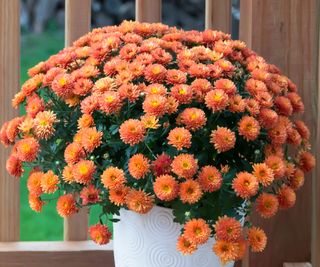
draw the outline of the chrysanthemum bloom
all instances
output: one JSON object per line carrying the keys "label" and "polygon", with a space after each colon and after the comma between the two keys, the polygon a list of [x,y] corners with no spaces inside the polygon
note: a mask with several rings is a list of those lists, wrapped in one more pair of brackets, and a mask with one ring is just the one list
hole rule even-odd
{"label": "chrysanthemum bloom", "polygon": [[63,170],[62,173],[62,178],[66,183],[70,184],[74,182],[75,182],[75,180],[72,173],[73,166],[71,165],[66,165]]}
{"label": "chrysanthemum bloom", "polygon": [[147,158],[142,154],[134,154],[129,160],[128,164],[128,168],[130,175],[136,179],[140,179],[145,177],[150,170],[150,168],[149,159]]}
{"label": "chrysanthemum bloom", "polygon": [[260,126],[257,120],[254,118],[250,116],[243,116],[239,122],[238,127],[239,135],[243,136],[246,140],[251,141],[255,140],[258,136],[260,133]]}
{"label": "chrysanthemum bloom", "polygon": [[78,129],[81,129],[90,127],[94,125],[94,121],[93,117],[89,114],[83,114],[78,120]]}
{"label": "chrysanthemum bloom", "polygon": [[43,109],[45,108],[43,99],[42,99],[36,94],[34,94],[27,98],[27,100],[26,111],[29,116],[33,118],[40,112],[45,110]]}
{"label": "chrysanthemum bloom", "polygon": [[126,196],[126,203],[129,210],[136,212],[140,214],[145,214],[151,210],[154,204],[154,197],[141,190],[130,189]]}
{"label": "chrysanthemum bloom", "polygon": [[241,95],[236,94],[238,95],[231,96],[229,99],[229,105],[228,107],[229,111],[234,112],[244,112],[246,108],[246,102],[241,96]]}
{"label": "chrysanthemum bloom", "polygon": [[18,117],[9,121],[7,126],[6,129],[6,135],[7,139],[11,142],[14,142],[19,132],[19,126],[23,120],[23,117]]}
{"label": "chrysanthemum bloom", "polygon": [[271,155],[266,158],[265,162],[268,167],[272,169],[274,176],[275,179],[279,179],[283,177],[285,173],[286,167],[284,162],[282,158],[278,156],[274,155]]}
{"label": "chrysanthemum bloom", "polygon": [[9,123],[7,122],[5,122],[2,126],[0,130],[0,141],[6,148],[9,144],[10,146],[11,141],[8,139],[6,131],[7,129],[7,127]]}
{"label": "chrysanthemum bloom", "polygon": [[73,94],[80,96],[84,96],[88,94],[91,90],[93,86],[93,82],[90,79],[86,78],[78,78],[74,83]]}
{"label": "chrysanthemum bloom", "polygon": [[177,250],[184,255],[190,255],[197,250],[197,246],[191,242],[187,240],[185,236],[183,235],[181,236],[179,236],[176,247],[177,247]]}
{"label": "chrysanthemum bloom", "polygon": [[246,110],[251,114],[249,115],[255,116],[259,114],[260,112],[260,108],[259,104],[255,99],[251,98],[247,98],[245,99],[246,105]]}
{"label": "chrysanthemum bloom", "polygon": [[255,227],[251,227],[248,231],[248,241],[251,247],[251,250],[254,252],[261,252],[265,249],[267,242],[267,237],[265,233],[262,229]]}
{"label": "chrysanthemum bloom", "polygon": [[27,182],[27,187],[29,192],[34,195],[40,196],[42,193],[41,181],[44,174],[43,172],[39,171],[32,171],[29,176]]}
{"label": "chrysanthemum bloom", "polygon": [[267,166],[267,164],[263,163],[258,163],[251,166],[253,167],[253,171],[252,174],[257,178],[258,182],[262,184],[264,186],[268,186],[272,183],[274,179],[274,175],[272,169]]}
{"label": "chrysanthemum bloom", "polygon": [[64,73],[56,76],[52,82],[51,85],[52,90],[59,96],[63,98],[69,96],[71,93],[72,95],[73,85],[74,80],[72,76],[72,75]]}
{"label": "chrysanthemum bloom", "polygon": [[193,204],[199,201],[202,196],[203,192],[202,192],[200,184],[196,181],[192,180],[187,180],[187,181],[180,183],[180,188],[179,195],[182,202],[185,203]]}
{"label": "chrysanthemum bloom", "polygon": [[110,77],[103,77],[95,82],[93,87],[92,90],[94,94],[99,94],[97,95],[103,94],[103,93],[114,89],[116,86],[114,79]]}
{"label": "chrysanthemum bloom", "polygon": [[277,108],[278,114],[286,116],[291,116],[293,112],[293,108],[290,100],[286,97],[283,96],[279,96],[275,98],[275,107]]}
{"label": "chrysanthemum bloom", "polygon": [[232,187],[238,196],[245,199],[249,198],[257,194],[258,189],[259,185],[257,178],[253,175],[247,172],[239,172],[233,180],[232,185]]}
{"label": "chrysanthemum bloom", "polygon": [[147,81],[155,83],[160,82],[161,82],[165,79],[167,70],[166,71],[165,67],[159,64],[152,64],[145,68],[144,74]]}
{"label": "chrysanthemum bloom", "polygon": [[90,153],[94,151],[94,149],[95,149],[101,145],[101,141],[102,139],[103,133],[97,130],[96,128],[92,127],[91,128],[87,128],[83,129],[81,136],[81,143],[83,147],[86,151]]}
{"label": "chrysanthemum bloom", "polygon": [[98,99],[97,95],[92,95],[88,96],[84,99],[81,101],[80,108],[82,113],[86,114],[90,114],[97,109],[98,109],[99,103],[99,97]]}
{"label": "chrysanthemum bloom", "polygon": [[227,262],[234,261],[237,257],[237,252],[238,248],[236,243],[223,240],[217,240],[215,244],[213,246],[213,252],[218,256],[220,260],[223,265],[227,263]]}
{"label": "chrysanthemum bloom", "polygon": [[43,192],[46,193],[51,194],[55,192],[58,188],[59,181],[59,177],[56,175],[55,175],[53,171],[49,170],[49,171],[43,174],[41,178],[41,187]]}
{"label": "chrysanthemum bloom", "polygon": [[187,129],[193,131],[195,131],[202,128],[206,123],[207,120],[205,114],[203,110],[196,108],[187,108],[182,112],[180,113],[179,117],[179,121],[183,124],[184,124]]}
{"label": "chrysanthemum bloom", "polygon": [[297,130],[303,139],[308,140],[309,140],[310,136],[310,131],[309,129],[304,122],[300,120],[296,120],[294,123]]}
{"label": "chrysanthemum bloom", "polygon": [[151,167],[152,171],[156,177],[161,175],[170,173],[172,160],[169,155],[165,154],[167,153],[163,153],[160,155],[158,155],[156,159],[152,162]]}
{"label": "chrysanthemum bloom", "polygon": [[17,155],[11,154],[7,160],[6,163],[6,169],[9,174],[16,177],[21,177],[21,176],[23,172],[22,164],[21,160],[16,156]]}
{"label": "chrysanthemum bloom", "polygon": [[301,170],[305,172],[308,172],[312,170],[315,166],[315,158],[310,152],[304,151],[300,151],[298,155],[298,165]]}
{"label": "chrysanthemum bloom", "polygon": [[[25,117],[24,121],[23,121],[20,123],[18,128],[22,135],[22,136],[27,137],[25,136],[30,136],[31,134],[31,132],[34,126],[34,119],[30,117]],[[1,136],[1,132],[0,134]]]}
{"label": "chrysanthemum bloom", "polygon": [[17,142],[15,147],[17,156],[21,161],[27,162],[31,162],[35,160],[38,154],[40,147],[39,143],[36,139],[32,137],[27,137],[29,138],[22,139]]}
{"label": "chrysanthemum bloom", "polygon": [[140,119],[146,129],[158,129],[160,127],[159,120],[156,116],[152,115],[145,115],[140,118]]}
{"label": "chrysanthemum bloom", "polygon": [[119,129],[120,137],[123,142],[132,146],[142,141],[145,137],[145,132],[146,130],[142,122],[136,119],[129,119],[122,123]]}
{"label": "chrysanthemum bloom", "polygon": [[282,145],[286,142],[287,138],[287,130],[285,126],[281,124],[278,124],[272,128],[268,131],[268,136],[270,140],[273,145]]}
{"label": "chrysanthemum bloom", "polygon": [[39,138],[46,139],[47,139],[53,135],[55,131],[54,124],[58,122],[56,115],[53,111],[42,111],[37,114],[34,120],[34,130],[36,134]]}
{"label": "chrysanthemum bloom", "polygon": [[22,85],[21,89],[22,93],[26,96],[29,96],[37,90],[41,84],[43,79],[44,75],[40,73],[41,74],[38,74],[29,79]]}
{"label": "chrysanthemum bloom", "polygon": [[99,96],[99,109],[107,114],[107,115],[117,113],[115,112],[119,111],[122,105],[122,101],[121,100],[118,92],[112,91],[108,91]]}
{"label": "chrysanthemum bloom", "polygon": [[112,234],[108,228],[107,226],[100,224],[95,224],[97,225],[90,226],[89,231],[90,238],[96,243],[100,245],[103,245],[109,243],[112,236]]}
{"label": "chrysanthemum bloom", "polygon": [[17,93],[13,96],[15,97],[13,98],[11,103],[13,108],[17,109],[21,103],[23,103],[25,100],[26,96],[24,92],[21,91]]}
{"label": "chrysanthemum bloom", "polygon": [[263,193],[257,198],[256,203],[256,209],[259,214],[264,218],[269,218],[273,216],[277,213],[279,205],[279,203],[277,198],[275,195],[267,193]]}
{"label": "chrysanthemum bloom", "polygon": [[121,185],[114,187],[109,189],[109,200],[114,204],[118,206],[124,205],[126,202],[126,195],[128,194],[129,190],[129,188],[125,186]]}
{"label": "chrysanthemum bloom", "polygon": [[287,97],[290,101],[293,108],[293,111],[297,113],[301,113],[304,112],[304,105],[302,101],[302,98],[295,92],[289,92],[287,95]]}
{"label": "chrysanthemum bloom", "polygon": [[148,95],[159,95],[163,96],[166,95],[167,91],[167,89],[164,85],[156,83],[152,84],[151,84],[146,87],[145,86],[144,92]]}
{"label": "chrysanthemum bloom", "polygon": [[229,79],[219,79],[215,81],[214,86],[215,89],[219,89],[223,90],[226,94],[231,95],[235,93],[237,89],[235,84]]}
{"label": "chrysanthemum bloom", "polygon": [[167,109],[166,102],[167,102],[165,97],[160,95],[148,95],[145,99],[142,106],[145,113],[159,117],[160,117],[165,114]]}
{"label": "chrysanthemum bloom", "polygon": [[291,129],[287,131],[287,143],[292,145],[296,147],[300,145],[302,141],[302,139],[299,133],[296,129],[292,128]]}
{"label": "chrysanthemum bloom", "polygon": [[82,189],[80,193],[80,197],[82,200],[82,204],[85,205],[89,204],[90,203],[95,203],[99,202],[100,198],[99,199],[100,190],[95,187],[94,185],[90,184]]}
{"label": "chrysanthemum bloom", "polygon": [[212,166],[208,165],[210,166],[204,166],[199,173],[198,178],[198,180],[202,188],[205,192],[213,192],[219,190],[222,184],[222,176],[221,174],[216,167]]}
{"label": "chrysanthemum bloom", "polygon": [[153,184],[153,188],[156,195],[160,200],[166,201],[170,201],[174,199],[178,196],[179,190],[179,185],[175,178],[173,176],[169,175],[161,175],[156,178],[154,183]]}
{"label": "chrysanthemum bloom", "polygon": [[173,96],[169,96],[167,97],[166,108],[166,113],[170,115],[176,113],[178,109],[179,104],[178,100],[176,100]]}
{"label": "chrysanthemum bloom", "polygon": [[184,237],[189,241],[194,244],[198,245],[203,244],[207,242],[210,236],[211,232],[209,225],[202,219],[192,219],[187,222],[184,226]]}
{"label": "chrysanthemum bloom", "polygon": [[76,182],[82,184],[89,184],[93,178],[93,176],[96,170],[96,167],[93,161],[89,160],[80,160],[79,162],[72,166],[72,174]]}
{"label": "chrysanthemum bloom", "polygon": [[193,91],[191,87],[189,85],[185,84],[176,84],[178,85],[174,85],[171,89],[171,96],[175,98],[180,104],[187,104],[191,102],[193,98]]}
{"label": "chrysanthemum bloom", "polygon": [[293,207],[296,201],[296,195],[293,189],[290,187],[286,185],[282,185],[282,186],[283,187],[279,188],[278,193],[279,208],[282,209],[287,209]]}
{"label": "chrysanthemum bloom", "polygon": [[126,181],[125,175],[124,171],[116,167],[109,167],[102,173],[101,178],[102,183],[106,189],[109,189],[114,188],[118,186],[123,185]]}
{"label": "chrysanthemum bloom", "polygon": [[212,85],[208,80],[204,79],[195,79],[190,85],[194,93],[196,98],[198,101],[203,102],[205,97],[206,93],[213,89],[213,87]]}
{"label": "chrysanthemum bloom", "polygon": [[71,194],[67,194],[59,197],[57,201],[57,210],[58,214],[62,217],[67,217],[76,213],[78,210],[74,196]]}
{"label": "chrysanthemum bloom", "polygon": [[243,238],[242,238],[236,242],[235,243],[235,244],[237,248],[237,255],[236,260],[242,260],[244,257],[246,253],[248,244],[247,245],[248,241]]}
{"label": "chrysanthemum bloom", "polygon": [[168,145],[169,144],[173,146],[179,150],[181,150],[184,148],[190,148],[191,144],[191,140],[192,136],[190,132],[186,129],[182,127],[176,127],[170,131],[168,137],[167,136],[168,141]]}
{"label": "chrysanthemum bloom", "polygon": [[180,177],[188,179],[192,178],[196,173],[198,169],[198,163],[197,159],[195,159],[193,155],[189,154],[180,154],[174,158],[171,165],[172,169],[173,172]]}
{"label": "chrysanthemum bloom", "polygon": [[64,154],[64,158],[67,164],[74,164],[80,160],[81,159],[85,157],[85,152],[82,146],[78,143],[72,142],[74,143],[70,143],[66,148]]}
{"label": "chrysanthemum bloom", "polygon": [[42,208],[44,204],[44,202],[40,199],[39,195],[31,193],[30,193],[28,197],[28,199],[29,205],[32,210],[36,212],[41,212]]}
{"label": "chrysanthemum bloom", "polygon": [[215,232],[215,236],[217,240],[221,240],[222,239],[228,241],[238,241],[241,236],[242,232],[242,227],[240,222],[234,218],[225,216],[221,217],[219,217],[214,226]]}
{"label": "chrysanthemum bloom", "polygon": [[225,127],[220,127],[218,126],[216,130],[212,131],[211,136],[210,142],[213,144],[218,153],[225,152],[231,149],[235,146],[236,140],[235,133],[229,129]]}
{"label": "chrysanthemum bloom", "polygon": [[303,171],[300,169],[298,168],[297,167],[289,177],[289,184],[292,189],[297,190],[303,186],[305,180],[305,176]]}
{"label": "chrysanthemum bloom", "polygon": [[219,89],[214,89],[206,94],[205,99],[205,103],[208,108],[213,110],[214,111],[219,111],[224,109],[227,107],[229,99],[228,96],[223,90]]}

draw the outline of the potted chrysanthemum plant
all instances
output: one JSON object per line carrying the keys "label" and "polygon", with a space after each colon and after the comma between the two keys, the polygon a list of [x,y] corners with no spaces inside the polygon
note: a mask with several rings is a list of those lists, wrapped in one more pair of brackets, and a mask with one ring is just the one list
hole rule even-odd
{"label": "potted chrysanthemum plant", "polygon": [[0,134],[1,141],[5,146],[14,145],[6,166],[12,176],[21,177],[25,167],[31,168],[27,183],[30,207],[39,213],[48,200],[47,195],[59,190],[60,195],[57,201],[57,211],[63,218],[73,214],[82,207],[100,205],[101,213],[96,225],[89,228],[90,237],[98,244],[107,244],[112,234],[106,225],[108,220],[117,221],[114,225],[115,266],[143,267],[188,266],[220,266],[219,260],[231,267],[234,261],[242,258],[248,246],[254,252],[261,252],[266,246],[267,238],[263,230],[251,224],[247,217],[253,209],[266,219],[274,216],[278,210],[292,207],[296,199],[295,191],[304,184],[304,175],[314,167],[315,161],[310,151],[310,133],[306,125],[295,115],[304,112],[304,106],[293,82],[240,41],[231,40],[229,35],[215,30],[197,31],[186,31],[160,24],[151,24],[125,21],[119,26],[112,26],[96,29],[74,42],[73,46],[64,49],[29,70],[29,77],[12,101],[13,107],[25,106],[26,114],[3,124]]}

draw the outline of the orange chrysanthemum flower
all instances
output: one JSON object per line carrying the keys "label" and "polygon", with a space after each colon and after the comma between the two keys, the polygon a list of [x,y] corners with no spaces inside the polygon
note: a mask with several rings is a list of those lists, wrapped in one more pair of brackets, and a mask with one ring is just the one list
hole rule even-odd
{"label": "orange chrysanthemum flower", "polygon": [[296,120],[294,123],[297,130],[303,139],[308,140],[309,140],[310,136],[310,131],[309,129],[304,122],[300,120]]}
{"label": "orange chrysanthemum flower", "polygon": [[314,168],[316,163],[315,161],[315,157],[309,152],[305,151],[300,151],[298,155],[298,165],[301,170],[305,172],[309,172],[310,171]]}
{"label": "orange chrysanthemum flower", "polygon": [[205,192],[213,192],[219,190],[222,184],[222,176],[221,174],[216,167],[212,166],[204,166],[199,173],[198,178],[198,180],[202,188]]}
{"label": "orange chrysanthemum flower", "polygon": [[149,159],[148,159],[142,154],[136,154],[129,159],[128,166],[129,174],[136,179],[140,179],[146,176],[150,169]]}
{"label": "orange chrysanthemum flower", "polygon": [[66,148],[64,154],[64,158],[67,164],[74,164],[80,160],[81,159],[85,157],[85,152],[81,145],[78,143],[72,142],[74,143],[70,143]]}
{"label": "orange chrysanthemum flower", "polygon": [[94,121],[93,117],[89,114],[83,114],[78,120],[78,129],[81,129],[90,127],[94,125]]}
{"label": "orange chrysanthemum flower", "polygon": [[89,184],[93,178],[93,176],[96,170],[96,167],[93,161],[89,160],[80,160],[79,162],[72,166],[72,175],[77,183],[84,184]]}
{"label": "orange chrysanthemum flower", "polygon": [[145,137],[145,128],[142,122],[136,119],[130,119],[122,123],[119,129],[120,137],[123,142],[132,146],[142,141]]}
{"label": "orange chrysanthemum flower", "polygon": [[149,212],[152,208],[154,204],[154,199],[153,197],[142,190],[138,190],[130,189],[126,196],[126,201],[127,207],[131,210],[136,212],[140,214],[144,214]]}
{"label": "orange chrysanthemum flower", "polygon": [[248,231],[248,241],[251,247],[251,250],[254,252],[261,252],[265,249],[267,242],[267,237],[265,233],[262,229],[255,227],[251,227]]}
{"label": "orange chrysanthemum flower", "polygon": [[122,105],[122,101],[121,100],[118,92],[112,91],[108,91],[99,96],[99,109],[106,113],[107,115],[112,114],[113,114],[119,111]]}
{"label": "orange chrysanthemum flower", "polygon": [[187,240],[185,236],[183,235],[181,236],[179,236],[177,243],[177,250],[181,252],[184,255],[190,255],[197,250],[197,246],[191,242]]}
{"label": "orange chrysanthemum flower", "polygon": [[287,94],[287,98],[290,100],[292,108],[293,108],[293,112],[301,113],[304,112],[304,105],[302,101],[302,98],[295,92],[290,92]]}
{"label": "orange chrysanthemum flower", "polygon": [[167,109],[166,103],[167,101],[166,97],[159,95],[155,95],[151,94],[153,95],[148,95],[145,99],[142,106],[145,113],[159,117],[160,117],[166,113]]}
{"label": "orange chrysanthemum flower", "polygon": [[147,95],[159,95],[163,96],[167,94],[167,89],[164,85],[155,83],[153,84],[151,84],[146,87],[145,90],[144,90]]}
{"label": "orange chrysanthemum flower", "polygon": [[41,212],[42,210],[42,208],[45,203],[40,199],[39,195],[30,193],[28,197],[28,199],[29,205],[32,210],[36,212]]}
{"label": "orange chrysanthemum flower", "polygon": [[227,263],[228,262],[236,260],[238,248],[236,243],[223,240],[217,240],[215,244],[213,246],[213,252],[218,256],[220,260],[223,265]]}
{"label": "orange chrysanthemum flower", "polygon": [[257,203],[256,208],[257,212],[264,218],[269,218],[273,216],[277,213],[279,205],[279,203],[277,198],[275,195],[266,193],[263,193],[257,198],[256,203]]}
{"label": "orange chrysanthemum flower", "polygon": [[71,194],[67,194],[59,197],[57,201],[57,210],[58,214],[62,217],[67,217],[76,213],[78,210],[74,196]]}
{"label": "orange chrysanthemum flower", "polygon": [[219,111],[224,109],[227,107],[229,100],[228,95],[223,90],[219,89],[214,89],[206,94],[205,99],[205,103],[208,108],[213,110],[214,111]]}
{"label": "orange chrysanthemum flower", "polygon": [[186,82],[187,78],[185,73],[180,70],[172,69],[171,69],[167,71],[166,78],[167,83],[172,84],[181,84]]}
{"label": "orange chrysanthemum flower", "polygon": [[185,125],[185,127],[189,130],[195,131],[202,128],[206,123],[207,120],[205,114],[203,110],[196,108],[186,108],[179,116],[179,120],[181,123]]}
{"label": "orange chrysanthemum flower", "polygon": [[6,169],[9,174],[16,177],[21,177],[23,172],[22,164],[21,160],[16,156],[17,155],[11,154],[7,160],[6,163]]}
{"label": "orange chrysanthemum flower", "polygon": [[228,109],[232,112],[244,112],[246,108],[246,101],[240,96],[242,95],[235,95],[231,97],[230,97],[229,101],[229,105]]}
{"label": "orange chrysanthemum flower", "polygon": [[62,173],[62,178],[66,183],[70,184],[74,182],[75,182],[75,180],[72,173],[73,167],[72,165],[66,165],[63,170]]}
{"label": "orange chrysanthemum flower", "polygon": [[289,177],[289,184],[292,189],[297,190],[303,186],[305,180],[305,176],[303,171],[300,169],[298,168],[297,167]]}
{"label": "orange chrysanthemum flower", "polygon": [[215,236],[217,240],[236,241],[240,239],[242,232],[242,227],[240,222],[234,218],[223,216],[224,217],[219,217],[214,226],[215,232]]}
{"label": "orange chrysanthemum flower", "polygon": [[41,187],[43,192],[46,193],[51,194],[55,192],[58,188],[59,181],[59,177],[56,175],[55,175],[53,171],[49,170],[49,171],[43,174],[41,178]]}
{"label": "orange chrysanthemum flower", "polygon": [[9,121],[7,125],[5,131],[6,129],[6,137],[10,142],[14,142],[19,132],[19,126],[24,119],[23,117],[18,117]]}
{"label": "orange chrysanthemum flower", "polygon": [[211,232],[209,225],[202,219],[193,219],[189,221],[184,225],[184,236],[187,240],[196,245],[200,245],[206,243],[208,240],[210,236]]}
{"label": "orange chrysanthemum flower", "polygon": [[178,183],[173,176],[169,175],[161,175],[156,178],[154,183],[153,184],[153,188],[156,195],[160,200],[166,201],[170,201],[174,199],[178,196],[179,191],[179,187]]}
{"label": "orange chrysanthemum flower", "polygon": [[225,152],[231,149],[235,146],[236,140],[235,133],[229,129],[225,127],[219,127],[218,125],[218,127],[216,130],[212,131],[211,136],[210,142],[214,145],[215,149],[220,153],[223,152]]}
{"label": "orange chrysanthemum flower", "polygon": [[0,130],[0,140],[2,144],[6,147],[9,145],[10,145],[11,141],[9,140],[6,132],[9,122],[5,122],[2,126]]}
{"label": "orange chrysanthemum flower", "polygon": [[152,64],[145,68],[144,74],[147,81],[154,83],[161,82],[165,79],[167,70],[162,65],[158,64]]}
{"label": "orange chrysanthemum flower", "polygon": [[190,132],[186,129],[182,127],[179,127],[175,128],[170,131],[167,140],[168,138],[168,144],[169,144],[175,147],[179,150],[181,150],[184,148],[190,148],[191,144],[191,140],[192,136]]}
{"label": "orange chrysanthemum flower", "polygon": [[109,167],[102,173],[101,178],[102,183],[106,189],[109,189],[114,188],[118,186],[123,185],[126,181],[125,175],[124,171],[116,167]]}
{"label": "orange chrysanthemum flower", "polygon": [[279,208],[282,209],[287,209],[293,207],[296,201],[296,195],[293,189],[290,187],[286,185],[282,185],[282,186],[283,187],[279,188],[278,193]]}
{"label": "orange chrysanthemum flower", "polygon": [[247,172],[241,172],[237,174],[237,176],[233,179],[232,186],[232,187],[238,196],[245,199],[249,198],[257,194],[258,189],[259,185],[257,178],[253,175]]}
{"label": "orange chrysanthemum flower", "polygon": [[39,196],[43,193],[43,191],[41,185],[41,181],[44,174],[43,172],[39,171],[32,171],[29,176],[27,182],[27,187],[29,192],[34,195]]}
{"label": "orange chrysanthemum flower", "polygon": [[156,116],[152,115],[145,115],[141,117],[141,121],[146,129],[158,129],[160,127],[159,120]]}
{"label": "orange chrysanthemum flower", "polygon": [[94,151],[94,149],[95,149],[101,145],[101,141],[102,139],[103,133],[97,130],[97,129],[93,127],[91,128],[84,128],[81,135],[81,143],[83,147],[86,151],[90,153]]}
{"label": "orange chrysanthemum flower", "polygon": [[38,154],[40,147],[39,143],[36,139],[32,137],[27,137],[29,138],[22,139],[16,143],[15,150],[16,148],[16,154],[18,158],[22,161],[27,162],[31,162],[35,160]]}
{"label": "orange chrysanthemum flower", "polygon": [[174,158],[171,164],[172,170],[174,173],[180,177],[188,179],[192,178],[196,173],[198,169],[198,162],[194,157],[193,155],[189,154],[180,154]]}
{"label": "orange chrysanthemum flower", "polygon": [[129,191],[129,188],[125,186],[121,185],[114,187],[109,189],[109,200],[114,204],[118,206],[124,205],[126,202],[126,197]]}
{"label": "orange chrysanthemum flower", "polygon": [[185,203],[193,204],[199,201],[202,196],[203,192],[202,192],[200,184],[196,181],[192,180],[188,180],[184,182],[183,181],[180,185],[180,188],[179,195],[182,202]]}
{"label": "orange chrysanthemum flower", "polygon": [[193,92],[192,88],[188,85],[184,84],[176,84],[178,85],[174,85],[171,89],[171,96],[175,98],[180,104],[187,104],[191,102],[193,98]]}
{"label": "orange chrysanthemum flower", "polygon": [[53,111],[44,111],[37,113],[37,114],[34,120],[34,130],[36,134],[39,138],[46,139],[47,139],[53,135],[55,131],[54,126],[55,123],[58,122],[56,115]]}
{"label": "orange chrysanthemum flower", "polygon": [[282,145],[286,142],[287,138],[287,131],[286,127],[282,124],[278,124],[272,128],[268,131],[268,136],[272,144],[276,146]]}
{"label": "orange chrysanthemum flower", "polygon": [[89,231],[90,238],[96,243],[100,245],[103,245],[109,243],[112,236],[112,234],[108,228],[107,226],[100,224],[95,224],[97,225],[90,226]]}
{"label": "orange chrysanthemum flower", "polygon": [[275,106],[277,109],[279,115],[290,116],[291,116],[293,112],[293,108],[291,102],[287,97],[283,96],[277,96],[274,101]]}
{"label": "orange chrysanthemum flower", "polygon": [[42,99],[36,94],[34,94],[27,98],[27,100],[26,111],[29,116],[33,118],[40,112],[45,110],[43,109],[45,108],[43,99]]}
{"label": "orange chrysanthemum flower", "polygon": [[95,203],[99,202],[100,199],[99,198],[100,190],[95,187],[95,186],[91,184],[83,188],[80,193],[80,197],[82,200],[82,204],[85,205],[89,204],[90,203]]}
{"label": "orange chrysanthemum flower", "polygon": [[267,166],[267,164],[263,163],[258,163],[253,165],[253,172],[252,174],[257,178],[258,182],[262,184],[264,186],[268,186],[272,183],[274,179],[274,175],[272,169]]}
{"label": "orange chrysanthemum flower", "polygon": [[246,140],[251,141],[255,140],[258,136],[260,133],[260,126],[257,120],[254,118],[250,116],[245,116],[243,117],[242,117],[238,124],[239,128],[238,127],[239,133],[239,135],[243,136]]}
{"label": "orange chrysanthemum flower", "polygon": [[235,93],[237,89],[235,84],[229,79],[219,79],[215,81],[214,86],[215,89],[219,89],[223,90],[226,94],[230,95]]}
{"label": "orange chrysanthemum flower", "polygon": [[265,162],[268,167],[272,169],[274,176],[275,179],[279,179],[283,177],[285,173],[286,169],[285,163],[284,162],[282,158],[278,156],[275,155],[271,155],[266,158]]}

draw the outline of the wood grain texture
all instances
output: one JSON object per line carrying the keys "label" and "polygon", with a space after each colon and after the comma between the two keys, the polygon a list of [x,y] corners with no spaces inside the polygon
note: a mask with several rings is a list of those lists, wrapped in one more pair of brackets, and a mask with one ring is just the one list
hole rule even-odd
{"label": "wood grain texture", "polygon": [[57,266],[62,267],[85,267],[89,266],[102,267],[114,267],[114,261],[113,256],[112,243],[105,246],[99,246],[90,241],[80,241],[78,242],[20,242],[0,243],[0,267],[53,267]]}
{"label": "wood grain texture", "polygon": [[135,17],[137,21],[142,22],[150,22],[148,23],[156,22],[160,22],[162,21],[161,16],[162,18],[162,0],[136,0],[136,8],[135,6],[136,15]]}
{"label": "wood grain texture", "polygon": [[311,267],[313,266],[309,263],[285,263],[284,262],[283,267]]}
{"label": "wood grain texture", "polygon": [[205,13],[205,27],[206,29],[210,29],[219,30],[227,33],[231,33],[231,0],[206,0]]}
{"label": "wood grain texture", "polygon": [[[20,57],[20,20],[19,18],[20,12],[19,8],[20,2],[19,0],[0,0],[0,126],[4,122],[18,115],[17,111],[14,110],[11,105],[11,100],[15,93],[19,91]],[[0,145],[0,241],[17,241],[20,237],[19,231],[20,212],[19,183],[19,179],[9,176],[6,171],[5,165],[9,154],[9,150]]]}
{"label": "wood grain texture", "polygon": [[[318,54],[316,20],[319,13],[316,6],[316,0],[307,0],[303,1],[297,0],[241,0],[240,39],[247,42],[248,46],[264,57],[267,61],[280,67],[284,73],[295,82],[304,101],[306,111],[302,117],[307,123],[311,129],[313,145],[315,141],[317,120],[317,76],[316,69]],[[316,181],[316,176],[307,175],[305,185],[297,194],[297,201],[295,207],[289,210],[280,212],[277,216],[269,220],[264,220],[255,214],[252,219],[255,224],[264,228],[268,236],[268,246],[262,254],[250,254],[249,266],[256,267],[282,267],[284,262],[308,262],[311,258],[311,249],[312,187],[312,183]],[[316,225],[319,229],[319,220]],[[315,266],[320,266],[318,262]],[[317,247],[318,253],[320,248]]]}
{"label": "wood grain texture", "polygon": [[[66,0],[65,35],[65,45],[68,46],[72,45],[72,43],[80,37],[89,32],[91,27],[91,0]],[[74,215],[69,218],[65,219],[64,224],[64,240],[75,241],[82,240],[86,240],[88,237],[88,213],[87,209],[81,209],[80,212]]]}

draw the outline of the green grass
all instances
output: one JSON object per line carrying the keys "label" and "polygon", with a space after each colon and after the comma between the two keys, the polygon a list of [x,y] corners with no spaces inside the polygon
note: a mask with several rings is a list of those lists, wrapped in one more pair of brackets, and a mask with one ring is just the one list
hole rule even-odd
{"label": "green grass", "polygon": [[[56,202],[52,201],[45,205],[41,213],[35,213],[29,208],[28,201],[28,193],[26,187],[26,182],[27,170],[25,176],[21,178],[20,197],[21,195],[21,211],[20,209],[21,221],[20,227],[21,233],[21,240],[26,241],[40,241],[63,240],[63,219],[57,215],[55,207]],[[51,55],[55,54],[64,47],[64,37],[63,32],[57,31],[49,31],[51,32],[46,32],[40,35],[30,34],[24,34],[21,39],[21,84],[28,78],[27,74],[27,70],[39,62],[47,59]],[[98,215],[100,211],[98,207],[93,207],[90,213],[90,224],[93,224],[97,222]]]}

